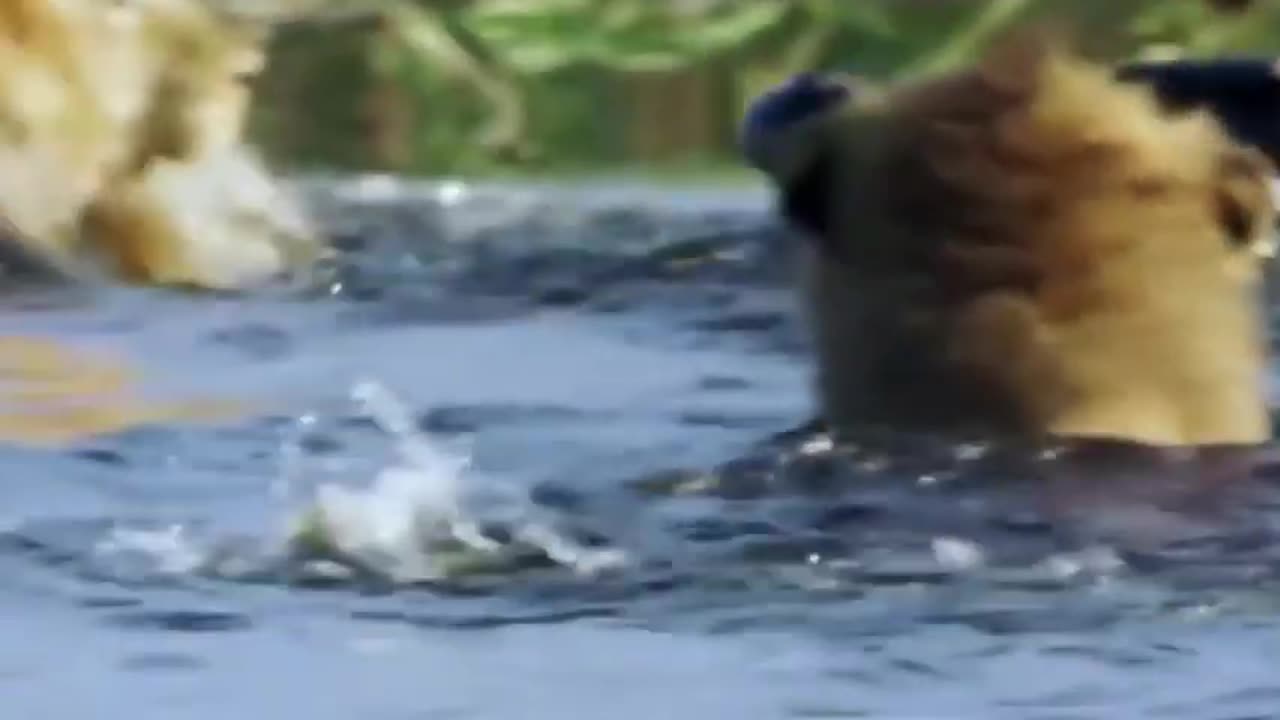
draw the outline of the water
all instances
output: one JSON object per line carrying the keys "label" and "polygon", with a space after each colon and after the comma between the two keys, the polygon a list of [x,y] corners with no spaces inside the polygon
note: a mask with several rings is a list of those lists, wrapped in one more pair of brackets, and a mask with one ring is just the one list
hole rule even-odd
{"label": "water", "polygon": [[308,181],[345,256],[303,285],[238,298],[109,288],[13,294],[0,333],[37,336],[134,367],[141,384],[107,398],[221,402],[223,416],[186,419],[187,411],[64,445],[10,443],[0,456],[6,474],[0,516],[0,693],[12,718],[498,718],[606,717],[883,718],[1270,718],[1280,706],[1276,498],[1264,481],[1243,506],[1192,514],[1124,509],[1092,529],[1065,531],[1037,516],[1026,492],[974,447],[915,447],[904,454],[831,447],[819,436],[772,437],[804,421],[808,410],[806,349],[787,290],[786,236],[770,226],[764,192],[402,184],[372,179]]}

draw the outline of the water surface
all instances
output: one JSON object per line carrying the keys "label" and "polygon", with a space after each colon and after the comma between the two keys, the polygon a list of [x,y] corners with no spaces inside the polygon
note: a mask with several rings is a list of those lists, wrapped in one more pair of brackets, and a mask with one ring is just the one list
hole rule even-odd
{"label": "water surface", "polygon": [[[919,448],[899,457],[824,446],[821,438],[768,439],[802,422],[808,413],[806,349],[788,288],[787,236],[772,224],[764,192],[399,183],[372,178],[306,181],[344,255],[303,285],[235,298],[112,288],[17,293],[0,325],[4,335],[43,338],[132,369],[138,384],[118,391],[159,401],[219,400],[233,414],[210,422],[159,420],[61,446],[6,445],[0,524],[1,689],[11,718],[448,718],[1214,718],[1272,717],[1280,706],[1276,500],[1264,482],[1245,508],[1197,519],[1123,515],[1121,540],[1062,532],[1034,514],[1016,483],[985,482],[973,448]],[[324,526],[301,543],[298,527]]]}

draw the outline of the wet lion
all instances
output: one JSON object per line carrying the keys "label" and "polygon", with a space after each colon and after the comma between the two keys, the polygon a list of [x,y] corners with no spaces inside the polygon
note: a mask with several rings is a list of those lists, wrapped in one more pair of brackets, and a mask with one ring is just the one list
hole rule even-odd
{"label": "wet lion", "polygon": [[0,231],[6,264],[57,276],[100,267],[110,276],[143,283],[167,283],[220,288],[238,288],[306,264],[324,253],[302,212],[241,138],[251,95],[249,84],[265,63],[265,47],[274,19],[268,11],[281,1],[259,3],[254,17],[230,10],[216,0],[6,0],[0,4]]}
{"label": "wet lion", "polygon": [[[325,250],[304,215],[242,137],[254,78],[266,62],[265,47],[275,22],[322,16],[328,0],[265,0],[247,4],[222,0],[3,0],[0,4],[0,262],[7,280],[73,279],[99,274],[132,282],[232,289],[255,283],[317,259]],[[0,442],[60,445],[149,423],[224,419],[248,411],[248,404],[215,400],[170,401],[149,397],[139,372],[125,361],[83,351],[64,341],[27,337],[0,337]]]}
{"label": "wet lion", "polygon": [[970,431],[1037,440],[1116,441],[1160,448],[1255,446],[1271,438],[1265,397],[1266,341],[1258,294],[1261,263],[1270,253],[1274,211],[1267,187],[1273,169],[1263,152],[1234,140],[1208,110],[1163,105],[1146,84],[1118,81],[1112,69],[1081,57],[1053,38],[1025,32],[1000,43],[972,67],[878,91],[839,76],[805,75],[759,100],[748,114],[742,138],[747,158],[778,185],[782,213],[807,236],[804,295],[816,345],[817,391],[824,421],[838,429],[879,426],[934,432]]}

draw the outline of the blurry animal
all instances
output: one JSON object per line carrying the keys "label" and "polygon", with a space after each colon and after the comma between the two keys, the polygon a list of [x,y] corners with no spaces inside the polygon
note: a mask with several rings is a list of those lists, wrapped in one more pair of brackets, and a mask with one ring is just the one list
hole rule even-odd
{"label": "blurry animal", "polygon": [[5,0],[0,5],[0,216],[5,257],[56,275],[78,274],[86,267],[104,267],[109,273],[137,282],[232,288],[254,283],[317,258],[325,251],[296,202],[284,191],[241,138],[253,79],[265,61],[265,44],[274,23],[306,13],[295,8],[269,13],[284,0],[259,3],[253,16],[230,8],[226,0]]}
{"label": "blurry animal", "polygon": [[884,427],[944,432],[961,430],[1044,441],[1083,439],[1169,448],[1252,445],[1269,440],[1270,423],[1263,396],[1266,343],[1256,292],[1261,262],[1271,251],[1270,163],[1262,152],[1233,138],[1206,108],[1171,109],[1144,83],[1118,81],[1112,68],[1086,60],[1048,36],[1024,32],[1000,42],[972,67],[878,91],[839,75],[803,74],[754,102],[743,123],[744,154],[779,189],[781,213],[811,240],[805,249],[805,297],[817,353],[817,387],[823,421],[837,430]]}
{"label": "blurry animal", "polygon": [[[241,138],[253,78],[265,61],[266,41],[277,22],[318,19],[372,4],[321,0],[257,0],[232,6],[233,0],[0,0],[0,263],[10,280],[82,277],[101,268],[118,277],[141,283],[168,283],[210,288],[238,288],[306,264],[325,252],[303,213]],[[147,423],[230,418],[249,409],[244,403],[209,400],[170,402],[146,396],[136,369],[59,341],[27,337],[0,337],[0,441],[21,443],[62,444]]]}

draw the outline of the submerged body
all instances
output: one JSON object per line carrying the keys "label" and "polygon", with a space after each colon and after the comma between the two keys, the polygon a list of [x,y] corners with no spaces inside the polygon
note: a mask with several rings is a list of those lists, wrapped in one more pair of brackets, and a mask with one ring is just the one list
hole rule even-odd
{"label": "submerged body", "polygon": [[805,296],[816,342],[818,393],[824,420],[838,429],[875,425],[926,431],[974,431],[1042,441],[1070,439],[1108,440],[1162,447],[1256,445],[1271,437],[1263,393],[1266,341],[1257,295],[1261,257],[1269,253],[1273,210],[1269,194],[1270,165],[1260,151],[1235,141],[1208,111],[1166,109],[1146,85],[1118,81],[1111,69],[1080,58],[1041,38],[1025,36],[1002,45],[971,68],[881,92],[860,91],[844,78],[807,76],[757,103],[743,130],[747,155],[779,185],[784,214],[813,241],[806,247]]}

